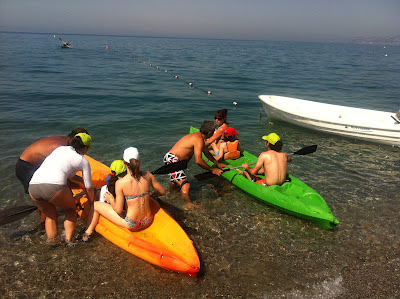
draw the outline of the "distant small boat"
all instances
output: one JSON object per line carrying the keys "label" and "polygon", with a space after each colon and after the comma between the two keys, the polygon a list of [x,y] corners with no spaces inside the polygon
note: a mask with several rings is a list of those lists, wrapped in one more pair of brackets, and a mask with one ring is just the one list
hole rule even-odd
{"label": "distant small boat", "polygon": [[[59,40],[62,42],[61,47],[62,48],[73,48],[72,44],[67,42],[67,41],[62,40],[59,36]],[[54,37],[56,37],[55,34]]]}
{"label": "distant small boat", "polygon": [[61,46],[61,48],[72,48],[72,45],[68,44],[67,42],[63,42]]}
{"label": "distant small boat", "polygon": [[320,131],[372,142],[391,145],[400,146],[400,120],[394,113],[358,108],[335,105],[292,98],[272,95],[259,95],[259,99],[263,102],[263,107],[269,118],[285,121],[303,127]]}

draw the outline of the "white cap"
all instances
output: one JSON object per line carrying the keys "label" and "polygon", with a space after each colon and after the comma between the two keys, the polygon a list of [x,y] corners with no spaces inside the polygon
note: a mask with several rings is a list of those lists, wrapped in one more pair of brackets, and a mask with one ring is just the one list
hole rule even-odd
{"label": "white cap", "polygon": [[140,160],[139,152],[138,152],[137,148],[133,147],[130,147],[124,150],[123,159],[125,162],[130,163],[130,161],[131,159]]}

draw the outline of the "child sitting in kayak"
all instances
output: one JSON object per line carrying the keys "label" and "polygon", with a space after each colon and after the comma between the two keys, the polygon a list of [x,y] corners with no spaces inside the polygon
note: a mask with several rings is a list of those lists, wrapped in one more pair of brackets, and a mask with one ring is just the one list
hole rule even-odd
{"label": "child sitting in kayak", "polygon": [[[280,152],[283,146],[283,144],[279,137],[275,132],[270,134],[262,137],[266,142],[265,144],[267,151],[260,154],[256,163],[254,167],[252,168],[249,167],[248,163],[243,163],[242,166],[246,171],[238,171],[243,174],[249,179],[265,186],[277,185],[281,185],[285,182],[287,175],[287,162],[291,162],[292,158],[286,153],[282,153]],[[256,175],[265,173],[265,179],[262,179]]]}
{"label": "child sitting in kayak", "polygon": [[214,152],[215,158],[218,162],[221,159],[227,160],[230,159],[238,159],[243,151],[243,150],[240,145],[240,143],[236,136],[239,133],[232,127],[227,127],[224,131],[224,136],[227,141],[219,144],[218,145],[214,143],[212,145]]}
{"label": "child sitting in kayak", "polygon": [[123,160],[116,160],[114,161],[113,161],[110,167],[111,174],[105,178],[106,184],[101,188],[99,200],[100,202],[104,202],[109,204],[114,203],[115,203],[115,184],[118,179],[125,176],[127,174],[127,170]]}
{"label": "child sitting in kayak", "polygon": [[[103,202],[97,201],[92,206],[88,218],[86,230],[82,237],[83,241],[87,242],[90,238],[99,220],[100,215],[117,225],[122,226],[132,232],[139,231],[147,228],[152,224],[154,217],[151,207],[151,201],[165,194],[165,190],[150,172],[142,171],[140,167],[140,157],[137,148],[131,147],[124,151],[123,159],[127,169],[127,174],[116,182],[115,187],[115,201],[114,205],[110,205]],[[150,192],[150,189],[154,189],[154,192]]]}

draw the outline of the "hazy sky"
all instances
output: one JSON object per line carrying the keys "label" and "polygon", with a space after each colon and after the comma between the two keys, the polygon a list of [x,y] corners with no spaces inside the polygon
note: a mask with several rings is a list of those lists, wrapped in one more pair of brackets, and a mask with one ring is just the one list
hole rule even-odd
{"label": "hazy sky", "polygon": [[0,0],[0,31],[100,34],[209,38],[280,40],[316,40],[325,39],[400,35],[400,0],[235,0],[117,0]]}

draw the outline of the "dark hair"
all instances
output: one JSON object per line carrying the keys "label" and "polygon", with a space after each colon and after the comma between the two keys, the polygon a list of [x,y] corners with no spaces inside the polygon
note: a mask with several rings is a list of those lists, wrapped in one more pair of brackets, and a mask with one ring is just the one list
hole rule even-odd
{"label": "dark hair", "polygon": [[200,128],[200,132],[204,135],[208,135],[210,132],[214,132],[216,126],[213,121],[204,121],[201,126]]}
{"label": "dark hair", "polygon": [[82,128],[78,128],[74,129],[70,134],[69,133],[67,137],[71,138],[71,139],[75,137],[76,134],[80,133],[84,133],[89,134],[86,129]]}
{"label": "dark hair", "polygon": [[81,139],[80,136],[75,136],[77,137],[74,137],[71,143],[71,147],[74,148],[77,153],[81,154],[82,149],[86,147],[87,146],[83,144]]}
{"label": "dark hair", "polygon": [[221,118],[225,120],[226,120],[227,116],[227,109],[220,109],[222,110],[218,110],[215,114],[215,117]]}
{"label": "dark hair", "polygon": [[132,177],[139,181],[140,179],[144,174],[145,173],[140,170],[140,164],[141,166],[140,160],[132,159],[131,158],[129,163],[123,162],[126,164],[127,168],[129,168],[131,172]]}
{"label": "dark hair", "polygon": [[118,175],[117,176],[115,171],[111,171],[111,176],[109,180],[108,181],[107,186],[108,190],[114,197],[114,198],[116,197],[115,188],[115,184],[119,177],[122,177],[126,175],[127,171],[125,171],[123,172]]}
{"label": "dark hair", "polygon": [[107,188],[110,193],[114,196],[114,198],[116,197],[115,188],[115,184],[118,179],[118,176],[116,176],[114,171],[112,171],[113,174],[111,176],[107,184]]}
{"label": "dark hair", "polygon": [[272,150],[279,152],[282,150],[283,144],[281,140],[278,141],[274,144],[276,145],[274,145],[270,143],[269,144],[269,148]]}

